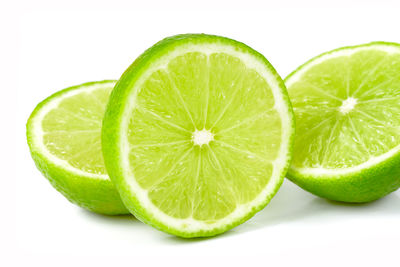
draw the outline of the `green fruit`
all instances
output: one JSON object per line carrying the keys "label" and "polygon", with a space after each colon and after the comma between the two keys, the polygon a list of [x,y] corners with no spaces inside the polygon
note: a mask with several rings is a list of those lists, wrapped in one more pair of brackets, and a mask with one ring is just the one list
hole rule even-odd
{"label": "green fruit", "polygon": [[27,123],[27,139],[33,160],[38,168],[57,190],[63,194],[70,201],[86,209],[99,213],[112,215],[129,213],[123,205],[117,192],[106,172],[101,151],[101,124],[105,109],[110,93],[116,81],[103,81],[84,84],[68,88],[54,94],[40,103],[32,113]]}
{"label": "green fruit", "polygon": [[400,188],[400,44],[377,42],[368,44],[338,49],[318,56],[300,67],[285,80],[295,113],[297,124],[293,161],[288,174],[289,179],[311,193],[328,199],[347,202],[366,202],[378,199]]}
{"label": "green fruit", "polygon": [[111,95],[103,123],[102,144],[106,167],[127,208],[141,220],[163,231],[183,237],[212,236],[226,231],[247,220],[266,205],[279,189],[289,164],[294,136],[294,119],[285,87],[279,75],[262,55],[242,43],[222,37],[200,34],[188,34],[166,38],[143,53],[122,76]]}

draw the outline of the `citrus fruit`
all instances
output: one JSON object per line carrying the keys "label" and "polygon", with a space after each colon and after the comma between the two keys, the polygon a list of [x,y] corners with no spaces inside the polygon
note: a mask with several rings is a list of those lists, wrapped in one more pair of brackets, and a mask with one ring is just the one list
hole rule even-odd
{"label": "citrus fruit", "polygon": [[63,194],[70,201],[84,208],[98,213],[109,214],[124,214],[129,213],[124,206],[116,190],[106,172],[101,151],[101,128],[104,112],[110,93],[116,81],[102,81],[83,84],[65,89],[54,94],[38,104],[32,113],[27,123],[27,138],[32,157],[38,168],[57,190]]}
{"label": "citrus fruit", "polygon": [[297,126],[293,159],[288,175],[289,179],[311,193],[328,199],[347,202],[367,202],[381,198],[400,187],[400,45],[392,43],[375,42],[368,44],[342,48],[318,56],[300,67],[290,75],[285,80],[295,113]]}
{"label": "citrus fruit", "polygon": [[263,56],[244,44],[227,38],[201,34],[187,34],[166,38],[143,53],[127,70],[121,77],[111,95],[104,119],[102,131],[102,147],[108,173],[116,186],[126,207],[141,220],[163,231],[183,237],[212,236],[223,232],[247,220],[266,205],[277,191],[288,168],[294,136],[294,121],[290,104],[284,84],[274,69]]}

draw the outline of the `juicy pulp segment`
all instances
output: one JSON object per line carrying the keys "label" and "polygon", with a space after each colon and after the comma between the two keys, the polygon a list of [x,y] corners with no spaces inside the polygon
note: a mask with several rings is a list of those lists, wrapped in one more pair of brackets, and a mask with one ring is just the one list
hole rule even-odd
{"label": "juicy pulp segment", "polygon": [[[241,205],[248,203],[255,199],[266,186],[274,170],[274,162],[280,150],[282,127],[280,117],[274,106],[274,99],[270,88],[264,78],[239,59],[225,53],[213,53],[189,52],[179,55],[170,61],[167,66],[154,70],[141,86],[135,99],[136,105],[132,112],[128,126],[129,162],[130,171],[141,188],[147,191],[148,196],[152,203],[168,216],[181,219],[190,218],[211,223],[216,220],[226,217]],[[201,146],[194,144],[192,136],[195,130],[209,130],[213,135],[213,140]]]}
{"label": "juicy pulp segment", "polygon": [[77,169],[94,174],[106,174],[103,157],[101,149],[101,130],[102,120],[107,102],[113,86],[103,86],[105,87],[89,91],[84,91],[61,100],[57,107],[49,111],[44,117],[42,122],[43,142],[49,152],[58,158],[64,160]]}
{"label": "juicy pulp segment", "polygon": [[301,77],[297,79],[299,73],[295,74],[287,80],[288,91],[294,108],[297,124],[294,152],[292,164],[295,168],[320,168],[333,169],[354,167],[389,151],[400,144],[400,48],[396,51],[390,49],[386,52],[384,46],[377,49],[372,46],[361,49],[348,50],[348,53],[332,52],[331,57],[320,62],[301,72]]}

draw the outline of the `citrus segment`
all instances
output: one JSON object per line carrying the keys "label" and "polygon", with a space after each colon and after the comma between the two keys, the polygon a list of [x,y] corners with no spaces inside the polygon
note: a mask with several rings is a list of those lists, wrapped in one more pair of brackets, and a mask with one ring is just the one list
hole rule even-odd
{"label": "citrus segment", "polygon": [[[374,200],[391,192],[400,186],[400,174],[398,168],[390,168],[388,163],[399,158],[400,141],[400,45],[389,43],[378,42],[365,45],[343,48],[326,53],[310,61],[291,74],[285,81],[293,104],[297,122],[297,133],[292,164],[289,175],[292,180],[315,194],[332,199],[351,202],[362,202]],[[333,185],[340,180],[341,188]]]}
{"label": "citrus segment", "polygon": [[204,35],[183,35],[165,39],[147,51],[124,73],[112,94],[104,121],[103,132],[103,148],[107,169],[120,192],[125,204],[136,215],[144,221],[164,231],[184,237],[205,236],[221,233],[244,221],[267,204],[281,184],[289,160],[294,128],[290,105],[283,86],[279,77],[264,57],[245,45],[226,38]]}
{"label": "citrus segment", "polygon": [[39,170],[47,177],[54,187],[72,202],[92,211],[107,214],[124,214],[129,213],[123,205],[117,192],[107,175],[101,150],[101,130],[102,120],[109,95],[115,84],[115,81],[104,81],[100,82],[88,83],[65,89],[51,96],[39,104],[33,112],[27,123],[27,137],[32,156]]}

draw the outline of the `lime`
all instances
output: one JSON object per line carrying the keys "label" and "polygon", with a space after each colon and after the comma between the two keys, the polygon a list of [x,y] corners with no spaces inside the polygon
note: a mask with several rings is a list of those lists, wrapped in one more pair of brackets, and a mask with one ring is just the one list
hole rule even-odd
{"label": "lime", "polygon": [[106,172],[101,151],[101,124],[105,109],[110,93],[116,81],[103,81],[84,84],[68,88],[54,94],[40,103],[32,113],[27,123],[27,138],[32,157],[41,173],[48,178],[52,185],[70,201],[84,208],[98,213],[109,214],[124,214],[129,213],[123,205],[117,192]]}
{"label": "lime", "polygon": [[338,49],[321,55],[309,61],[287,77],[286,84],[292,101],[297,123],[294,153],[288,176],[295,183],[312,193],[328,199],[347,202],[367,202],[381,198],[400,187],[400,44],[375,42],[368,44]]}
{"label": "lime", "polygon": [[188,34],[166,38],[143,53],[122,76],[111,95],[103,123],[102,144],[107,171],[117,188],[126,207],[141,220],[163,231],[183,237],[212,236],[228,230],[250,218],[267,204],[277,191],[288,168],[294,136],[294,119],[284,83],[270,64],[262,55],[242,43],[222,37],[200,34]]}

